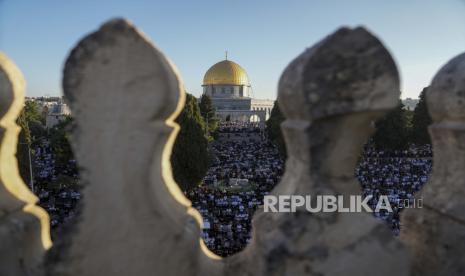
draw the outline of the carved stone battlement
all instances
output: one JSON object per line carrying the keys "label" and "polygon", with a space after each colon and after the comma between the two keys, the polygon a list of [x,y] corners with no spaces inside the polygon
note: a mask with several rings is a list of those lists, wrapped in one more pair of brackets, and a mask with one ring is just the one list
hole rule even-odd
{"label": "carved stone battlement", "polygon": [[[48,214],[36,205],[37,199],[22,181],[19,175],[15,154],[19,129],[15,122],[23,103],[25,82],[16,66],[4,55],[0,53],[0,275],[293,275],[455,275],[464,275],[465,268],[462,254],[465,248],[465,54],[458,56],[445,65],[434,78],[427,94],[429,109],[434,121],[430,131],[434,147],[434,169],[431,179],[422,192],[426,208],[406,211],[403,217],[404,228],[400,239],[394,237],[381,223],[368,213],[265,213],[259,210],[254,216],[252,240],[245,250],[231,257],[221,258],[209,251],[200,238],[201,217],[181,191],[172,177],[170,155],[179,127],[174,121],[183,106],[185,96],[181,78],[168,58],[128,21],[117,18],[106,23],[98,30],[82,39],[74,48],[66,61],[63,78],[63,88],[75,118],[71,142],[79,164],[84,196],[75,228],[51,244]],[[281,125],[289,152],[284,177],[271,193],[275,195],[306,194],[335,194],[345,196],[361,194],[353,172],[363,145],[373,132],[373,122],[395,107],[400,96],[398,71],[392,57],[380,41],[364,28],[353,28],[341,28],[301,54],[284,71],[279,82],[278,101],[287,120]]]}

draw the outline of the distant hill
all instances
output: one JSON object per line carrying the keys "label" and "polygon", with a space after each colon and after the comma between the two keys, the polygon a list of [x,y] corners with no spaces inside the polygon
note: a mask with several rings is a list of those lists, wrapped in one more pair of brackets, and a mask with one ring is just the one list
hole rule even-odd
{"label": "distant hill", "polygon": [[405,98],[407,99],[403,99],[402,102],[405,106],[405,107],[407,110],[411,110],[413,111],[418,103],[419,101],[419,99]]}

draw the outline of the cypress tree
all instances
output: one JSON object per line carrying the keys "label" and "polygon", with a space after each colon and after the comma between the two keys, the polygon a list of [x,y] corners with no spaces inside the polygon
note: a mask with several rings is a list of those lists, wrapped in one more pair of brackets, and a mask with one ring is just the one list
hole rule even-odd
{"label": "cypress tree", "polygon": [[285,118],[281,111],[277,102],[278,101],[275,101],[269,118],[266,123],[266,131],[270,140],[277,146],[279,151],[284,158],[286,155],[286,151],[285,144],[283,136],[281,129],[281,124],[285,119]]}
{"label": "cypress tree", "polygon": [[215,132],[218,126],[218,119],[216,115],[215,109],[213,106],[211,99],[208,95],[204,94],[200,97],[200,102],[199,106],[201,115],[203,118],[204,122],[208,122],[208,126],[207,124],[205,124],[209,133]]}
{"label": "cypress tree", "polygon": [[396,108],[388,113],[386,116],[380,119],[375,123],[376,129],[373,139],[374,144],[377,149],[396,150],[402,150],[407,148],[409,143],[408,138],[408,127],[407,129],[408,122],[406,112],[403,104],[400,100]]}
{"label": "cypress tree", "polygon": [[426,100],[426,94],[427,88],[424,88],[420,95],[418,104],[415,109],[413,114],[412,125],[412,133],[411,131],[412,142],[418,145],[423,145],[431,143],[430,137],[428,131],[428,127],[432,122],[431,116],[428,111]]}
{"label": "cypress tree", "polygon": [[64,120],[59,123],[49,130],[49,136],[51,148],[57,167],[61,168],[65,168],[70,160],[74,159],[74,155],[70,144],[68,128],[71,124],[73,120],[69,115]]}
{"label": "cypress tree", "polygon": [[194,96],[187,94],[185,105],[181,113],[176,120],[181,128],[174,145],[171,159],[174,178],[183,191],[187,191],[199,185],[208,169],[209,166],[208,143],[207,139],[204,135],[204,123],[197,100]]}

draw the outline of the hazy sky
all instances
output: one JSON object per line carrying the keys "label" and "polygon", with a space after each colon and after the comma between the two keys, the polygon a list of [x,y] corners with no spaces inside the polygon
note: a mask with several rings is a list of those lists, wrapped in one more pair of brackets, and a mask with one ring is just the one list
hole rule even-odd
{"label": "hazy sky", "polygon": [[98,28],[101,23],[113,17],[126,17],[143,30],[176,65],[180,71],[189,93],[200,95],[203,75],[210,66],[223,59],[225,50],[229,50],[229,58],[243,66],[249,74],[255,97],[275,99],[278,79],[286,65],[305,49],[343,25],[351,26],[364,25],[381,38],[394,57],[401,73],[403,97],[416,97],[424,86],[428,85],[433,75],[446,61],[465,50],[465,0],[415,0],[320,1],[304,0],[230,0],[150,1],[82,0],[74,1],[52,0],[0,0],[0,49],[16,61],[28,80],[27,96],[61,95],[61,72],[64,61],[69,51],[83,35]]}

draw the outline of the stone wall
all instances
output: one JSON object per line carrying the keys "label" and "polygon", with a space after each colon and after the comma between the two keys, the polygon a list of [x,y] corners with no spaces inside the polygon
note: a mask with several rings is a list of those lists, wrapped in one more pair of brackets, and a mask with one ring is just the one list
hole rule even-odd
{"label": "stone wall", "polygon": [[[398,240],[377,220],[368,213],[265,213],[259,210],[253,219],[253,239],[244,251],[223,260],[208,250],[200,238],[201,216],[184,196],[173,179],[169,159],[179,126],[173,122],[185,102],[183,84],[173,64],[140,32],[126,20],[116,19],[106,23],[98,30],[86,36],[72,50],[66,62],[63,74],[63,88],[75,119],[72,136],[72,142],[85,186],[82,206],[75,227],[57,239],[51,248],[47,214],[35,205],[37,199],[20,179],[15,154],[19,128],[15,123],[24,99],[23,91],[25,83],[19,71],[5,55],[0,54],[0,275],[309,275],[465,275],[465,260],[462,255],[465,249],[465,55],[460,55],[445,65],[435,77],[427,94],[429,109],[434,120],[430,130],[434,146],[434,170],[430,181],[422,192],[425,208],[406,211],[402,221],[406,226]],[[282,125],[288,152],[285,175],[272,193],[276,195],[303,194],[337,194],[345,197],[360,193],[359,185],[352,174],[362,146],[373,132],[372,122],[396,106],[400,94],[397,68],[390,54],[379,40],[364,28],[341,28],[302,53],[284,70],[279,83],[278,103],[287,119]]]}

